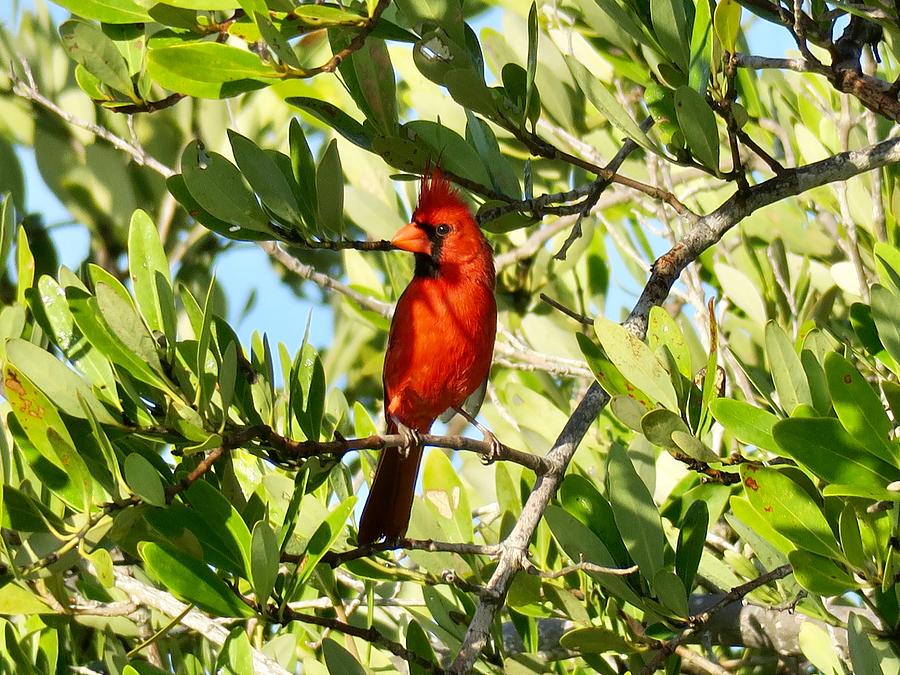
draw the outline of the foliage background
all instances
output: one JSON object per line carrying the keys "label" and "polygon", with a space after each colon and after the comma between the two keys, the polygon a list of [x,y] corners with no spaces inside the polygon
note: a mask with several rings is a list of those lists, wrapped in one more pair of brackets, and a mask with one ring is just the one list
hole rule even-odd
{"label": "foliage background", "polygon": [[[286,2],[240,3],[225,0],[97,3],[66,0],[76,22],[39,8],[4,29],[0,105],[2,218],[4,403],[2,601],[5,668],[121,672],[441,670],[653,672],[897,671],[898,395],[900,260],[895,212],[896,99],[883,96],[896,75],[896,7],[879,6],[863,15],[886,29],[880,42],[844,5],[812,3],[806,24],[764,2],[749,3],[767,40],[795,40],[804,60],[758,60],[744,39],[736,3],[500,3],[370,3],[346,8],[302,6],[290,19]],[[375,454],[346,454],[341,464],[309,458],[379,430],[380,364],[390,307],[412,270],[404,256],[369,251],[406,219],[416,195],[411,176],[437,157],[473,199],[498,254],[501,333],[484,420],[508,446],[530,452],[484,468],[476,453],[428,453],[410,535],[396,550],[353,550],[354,518]],[[15,146],[33,148],[41,177],[91,244],[85,266],[40,207],[28,209]],[[273,270],[282,281],[258,285],[256,312],[233,283]],[[322,66],[357,34],[367,38],[332,77]],[[626,325],[647,347],[608,320],[624,319],[622,286],[642,296]],[[605,186],[603,166],[617,154],[631,185]],[[306,306],[316,306],[307,341],[302,337]],[[867,45],[875,42],[884,60],[876,69]],[[594,422],[604,399],[595,376],[613,399]],[[263,240],[255,249],[229,239]]]}

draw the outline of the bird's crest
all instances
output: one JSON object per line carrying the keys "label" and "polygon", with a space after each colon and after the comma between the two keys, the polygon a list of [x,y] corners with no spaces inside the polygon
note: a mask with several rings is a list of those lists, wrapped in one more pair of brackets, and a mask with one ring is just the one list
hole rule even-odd
{"label": "bird's crest", "polygon": [[416,213],[429,213],[440,209],[455,208],[469,209],[456,190],[446,178],[439,167],[435,167],[430,171],[423,175],[420,186],[420,192]]}

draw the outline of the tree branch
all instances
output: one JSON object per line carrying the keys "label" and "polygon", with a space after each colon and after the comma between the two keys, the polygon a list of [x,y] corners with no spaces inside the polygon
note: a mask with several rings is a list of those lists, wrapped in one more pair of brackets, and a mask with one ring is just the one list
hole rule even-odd
{"label": "tree branch", "polygon": [[793,572],[791,565],[787,564],[770,571],[746,583],[733,588],[720,599],[704,611],[691,616],[688,620],[691,625],[677,636],[669,640],[658,642],[654,656],[644,666],[638,675],[652,675],[678,646],[683,644],[693,635],[700,632],[713,615],[727,606],[742,599],[752,591],[774,581],[785,577]]}
{"label": "tree branch", "polygon": [[[274,452],[269,458],[281,463],[293,464],[301,460],[324,455],[330,455],[338,458],[353,450],[379,450],[387,448],[404,447],[404,438],[398,434],[373,435],[368,437],[352,439],[341,438],[330,441],[297,441],[281,436],[265,425],[255,425],[238,429],[226,435],[224,444],[235,449],[255,439],[267,444]],[[488,442],[461,436],[444,436],[428,434],[420,434],[422,445],[473,452],[502,461],[509,461],[522,465],[539,475],[549,470],[545,458],[500,444],[499,452]]]}
{"label": "tree branch", "polygon": [[[744,217],[765,206],[831,182],[848,179],[861,173],[900,161],[900,138],[895,138],[855,151],[845,152],[815,163],[788,170],[773,178],[734,195],[713,212],[698,219],[679,241],[654,264],[650,278],[624,326],[642,339],[646,333],[650,309],[663,303],[681,271],[704,251],[717,242]],[[594,381],[545,458],[550,470],[539,477],[514,528],[502,544],[503,552],[486,587],[500,597],[504,597],[516,572],[523,567],[526,550],[547,505],[555,492],[578,445],[597,416],[611,399]],[[486,597],[479,603],[452,668],[457,674],[470,671],[484,646],[501,603]]]}
{"label": "tree branch", "polygon": [[[358,547],[342,552],[328,552],[322,558],[322,562],[329,564],[332,568],[337,567],[345,563],[359,558],[366,557],[378,552],[398,550],[419,550],[431,552],[447,552],[468,555],[472,554],[493,557],[499,556],[500,549],[499,545],[484,545],[437,541],[429,539],[425,540],[403,538],[395,541],[383,542]],[[294,556],[289,554],[282,556],[282,561],[293,562],[300,562],[303,556]]]}
{"label": "tree branch", "polygon": [[[116,587],[126,593],[133,602],[157,610],[168,617],[177,617],[186,611],[189,606],[174,598],[171,594],[147,585],[118,569],[114,569]],[[192,609],[185,614],[180,623],[185,626],[194,630],[214,644],[221,647],[229,636],[229,631],[198,610]],[[268,675],[290,675],[288,671],[260,651],[251,647],[251,655],[255,673]]]}
{"label": "tree branch", "polygon": [[280,612],[284,619],[288,621],[298,621],[319,626],[359,638],[388,651],[409,663],[414,664],[427,672],[442,674],[448,672],[424,657],[406,648],[399,643],[389,639],[373,627],[363,628],[330,618],[321,617],[296,611],[285,605],[283,609],[273,608],[272,614],[276,615]]}

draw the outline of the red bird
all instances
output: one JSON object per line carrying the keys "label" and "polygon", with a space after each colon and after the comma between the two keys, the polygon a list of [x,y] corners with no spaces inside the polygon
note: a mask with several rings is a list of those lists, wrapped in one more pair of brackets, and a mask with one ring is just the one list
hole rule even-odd
{"label": "red bird", "polygon": [[422,449],[417,434],[428,433],[435,419],[447,411],[455,410],[474,421],[461,407],[468,397],[485,386],[491,362],[496,330],[497,312],[494,294],[495,274],[492,251],[468,208],[438,169],[422,180],[419,200],[410,223],[398,231],[392,240],[393,247],[415,253],[415,274],[397,303],[391,325],[383,372],[385,408],[389,434],[400,433],[406,441],[404,447],[383,450],[359,526],[358,543],[363,546],[383,539],[391,542],[404,536],[408,526]]}

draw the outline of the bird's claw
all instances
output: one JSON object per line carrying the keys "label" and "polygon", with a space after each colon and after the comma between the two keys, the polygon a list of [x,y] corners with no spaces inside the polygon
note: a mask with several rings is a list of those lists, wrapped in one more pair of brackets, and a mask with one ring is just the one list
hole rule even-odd
{"label": "bird's claw", "polygon": [[415,448],[421,446],[421,436],[417,430],[407,426],[395,419],[394,420],[398,433],[401,437],[402,443],[398,448],[401,459],[406,459],[409,455],[410,451]]}
{"label": "bird's claw", "polygon": [[489,449],[487,453],[481,456],[482,464],[486,466],[491,464],[500,459],[502,454],[503,444],[498,440],[494,434],[488,431],[483,431],[484,441],[489,444]]}

